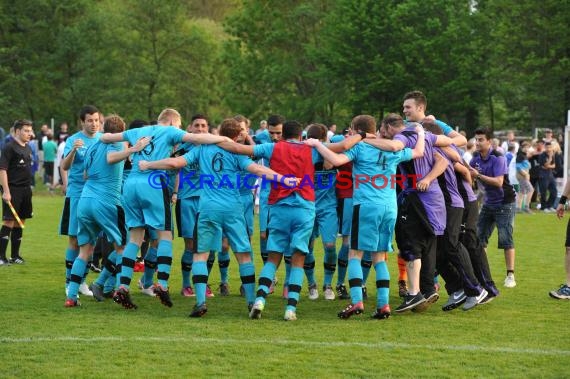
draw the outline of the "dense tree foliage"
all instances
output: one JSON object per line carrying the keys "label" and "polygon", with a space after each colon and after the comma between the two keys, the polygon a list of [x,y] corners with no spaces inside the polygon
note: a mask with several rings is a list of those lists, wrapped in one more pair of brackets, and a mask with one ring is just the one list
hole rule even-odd
{"label": "dense tree foliage", "polygon": [[379,117],[388,112],[400,112],[402,94],[416,88],[427,94],[429,111],[454,125],[470,130],[484,123],[499,129],[513,128],[560,127],[565,123],[566,111],[570,106],[569,49],[570,0],[464,0],[460,1],[374,0],[185,0],[39,0],[15,1],[0,0],[0,125],[6,128],[15,118],[31,118],[38,124],[50,120],[75,122],[77,110],[85,103],[97,104],[105,113],[117,112],[129,120],[134,118],[153,119],[164,106],[179,108],[186,121],[194,112],[206,113],[215,121],[239,112],[257,120],[277,112],[304,122],[347,123],[355,113],[368,113]]}

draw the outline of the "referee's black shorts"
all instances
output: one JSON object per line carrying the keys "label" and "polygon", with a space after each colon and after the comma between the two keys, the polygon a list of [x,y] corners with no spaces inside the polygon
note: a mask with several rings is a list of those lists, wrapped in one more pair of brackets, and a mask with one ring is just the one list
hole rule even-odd
{"label": "referee's black shorts", "polygon": [[[11,202],[16,212],[21,219],[27,219],[32,218],[33,214],[32,199],[32,191],[30,185],[25,187],[10,187],[10,193],[12,198]],[[3,220],[15,220],[15,218],[7,203],[3,201]]]}

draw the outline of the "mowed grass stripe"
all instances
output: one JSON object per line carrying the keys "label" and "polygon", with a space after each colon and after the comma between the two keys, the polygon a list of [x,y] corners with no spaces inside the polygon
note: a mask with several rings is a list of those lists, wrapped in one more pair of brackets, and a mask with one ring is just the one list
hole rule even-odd
{"label": "mowed grass stripe", "polygon": [[0,338],[0,343],[7,344],[17,344],[63,342],[93,343],[100,342],[117,342],[124,343],[137,342],[196,343],[225,345],[229,344],[240,345],[248,344],[259,345],[270,343],[274,345],[290,346],[327,347],[357,347],[389,350],[396,349],[420,349],[430,351],[436,350],[443,351],[458,351],[489,352],[515,354],[524,354],[558,356],[570,356],[570,350],[548,349],[516,348],[500,346],[462,345],[435,346],[393,342],[379,342],[375,343],[369,342],[320,341],[275,339],[227,339],[191,337],[159,337],[145,336],[119,337],[113,336],[91,337],[57,336],[52,337]]}

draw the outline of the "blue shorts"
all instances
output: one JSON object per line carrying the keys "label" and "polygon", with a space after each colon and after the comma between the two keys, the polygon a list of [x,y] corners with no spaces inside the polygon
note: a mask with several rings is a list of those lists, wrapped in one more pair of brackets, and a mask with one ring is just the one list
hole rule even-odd
{"label": "blue shorts", "polygon": [[352,220],[353,206],[353,198],[338,198],[337,201],[337,210],[339,226],[339,233],[344,236],[349,236],[351,233]]}
{"label": "blue shorts", "polygon": [[195,237],[198,215],[199,197],[190,197],[188,198],[180,199],[176,202],[175,211],[178,233],[178,237],[194,239]]}
{"label": "blue shorts", "polygon": [[61,218],[59,231],[60,235],[77,236],[78,230],[77,207],[80,197],[66,197],[65,200]]}
{"label": "blue shorts", "polygon": [[351,249],[363,251],[380,252],[393,252],[392,242],[397,216],[397,208],[392,205],[374,204],[358,204],[353,206],[353,216],[351,242]]}
{"label": "blue shorts", "polygon": [[240,194],[240,201],[244,210],[244,215],[248,237],[250,237],[253,235],[254,227],[254,197],[252,193],[248,193]]}
{"label": "blue shorts", "polygon": [[124,186],[122,202],[125,212],[127,228],[132,228],[148,226],[159,231],[172,231],[172,217],[170,204],[171,198],[169,191],[166,187],[160,188],[154,188],[150,186],[127,180]]}
{"label": "blue shorts", "polygon": [[269,206],[269,213],[267,251],[284,254],[289,252],[298,251],[305,254],[308,254],[308,244],[313,230],[315,219],[315,214],[313,210],[304,208],[302,209],[290,206],[277,204]]}
{"label": "blue shorts", "polygon": [[104,201],[92,198],[81,198],[78,203],[77,209],[78,219],[78,229],[77,238],[79,246],[87,244],[95,245],[97,237],[99,236],[100,232],[104,232],[109,242],[114,243],[119,246],[125,246],[127,239],[127,233],[125,223],[125,215],[121,206],[108,203]]}
{"label": "blue shorts", "polygon": [[312,237],[313,238],[321,237],[323,243],[334,243],[336,240],[338,232],[338,219],[336,209],[336,207],[329,207],[321,209],[317,209]]}
{"label": "blue shorts", "polygon": [[226,210],[210,210],[206,209],[200,211],[198,219],[197,232],[197,252],[202,253],[212,250],[221,251],[221,247],[222,235],[227,236],[231,248],[234,253],[244,253],[252,251],[248,236],[247,237],[245,221],[241,210],[234,212],[229,212]]}
{"label": "blue shorts", "polygon": [[498,232],[498,249],[507,249],[514,248],[513,233],[513,225],[515,214],[515,203],[511,203],[493,206],[483,204],[479,217],[477,225],[477,233],[482,245],[487,248],[489,237],[491,236],[496,224]]}

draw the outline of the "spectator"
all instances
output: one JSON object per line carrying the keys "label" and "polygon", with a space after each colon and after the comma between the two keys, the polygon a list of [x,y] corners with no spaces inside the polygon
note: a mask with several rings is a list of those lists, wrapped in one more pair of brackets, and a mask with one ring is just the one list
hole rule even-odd
{"label": "spectator", "polygon": [[54,173],[54,165],[55,159],[57,152],[57,145],[53,140],[53,136],[50,130],[47,135],[47,141],[43,143],[44,155],[44,162],[43,166],[44,170],[43,181],[50,191],[50,193],[53,189],[54,181],[53,183]]}
{"label": "spectator", "polygon": [[260,121],[259,127],[255,133],[255,135],[257,135],[261,133],[267,129],[267,121],[265,120],[261,120],[263,121]]}
{"label": "spectator", "polygon": [[527,142],[523,142],[518,152],[515,160],[516,162],[516,178],[519,184],[519,192],[517,198],[517,212],[523,212],[531,214],[530,206],[531,200],[534,190],[530,180],[530,173],[529,173],[531,165],[528,159],[530,144]]}
{"label": "spectator", "polygon": [[469,139],[466,146],[466,149],[463,155],[463,158],[468,166],[473,156],[473,154],[475,151],[475,144],[474,139]]}
{"label": "spectator", "polygon": [[54,142],[58,145],[60,144],[58,143],[64,142],[69,136],[68,128],[68,124],[66,122],[62,122],[64,123],[61,123],[59,131],[56,133]]}
{"label": "spectator", "polygon": [[[538,161],[540,155],[544,150],[544,141],[540,140],[533,141],[533,148],[528,150],[530,151],[529,161],[531,166],[529,171],[530,175],[530,181],[534,191],[531,199],[531,203],[536,203],[537,202],[539,186],[539,175],[540,165]],[[539,208],[537,205],[537,209]]]}
{"label": "spectator", "polygon": [[331,141],[330,140],[336,133],[336,124],[332,124],[328,127],[327,136],[327,141]]}
{"label": "spectator", "polygon": [[544,132],[544,136],[543,140],[545,143],[550,142],[554,142],[553,133],[551,129],[545,129]]}
{"label": "spectator", "polygon": [[[541,206],[541,211],[549,213],[555,212],[554,203],[557,195],[556,183],[554,178],[555,160],[552,142],[545,142],[545,151],[541,153],[538,159],[539,167],[539,186]],[[547,196],[547,191],[548,193],[548,199]]]}
{"label": "spectator", "polygon": [[515,148],[514,153],[515,155],[518,151],[520,146],[518,142],[516,141],[514,132],[512,131],[508,131],[507,134],[506,139],[501,145],[502,150],[506,153],[509,149],[509,144],[514,144]]}

